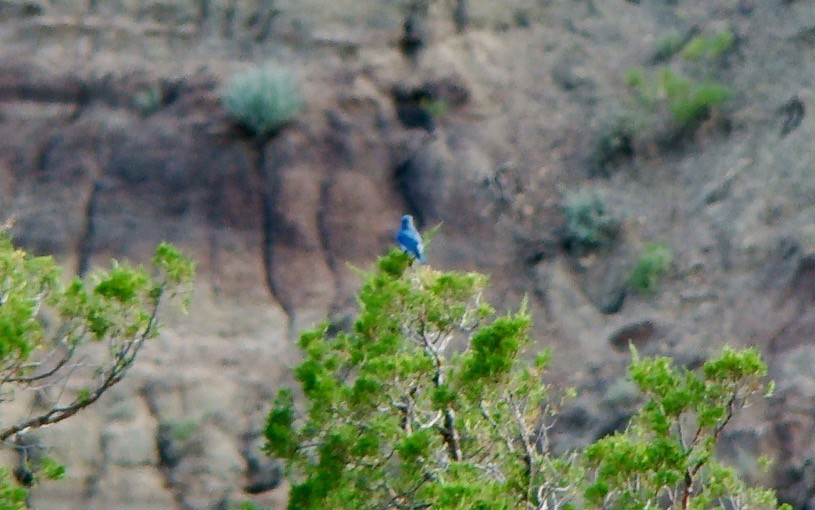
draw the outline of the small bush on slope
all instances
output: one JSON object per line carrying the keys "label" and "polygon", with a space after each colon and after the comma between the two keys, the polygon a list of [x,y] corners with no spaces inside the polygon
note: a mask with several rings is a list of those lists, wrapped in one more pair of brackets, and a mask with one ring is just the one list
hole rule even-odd
{"label": "small bush on slope", "polygon": [[303,107],[303,102],[297,82],[289,70],[277,64],[269,63],[261,67],[256,67],[234,74],[228,81],[223,92],[222,99],[225,110],[241,124],[258,137],[265,137],[294,119]]}

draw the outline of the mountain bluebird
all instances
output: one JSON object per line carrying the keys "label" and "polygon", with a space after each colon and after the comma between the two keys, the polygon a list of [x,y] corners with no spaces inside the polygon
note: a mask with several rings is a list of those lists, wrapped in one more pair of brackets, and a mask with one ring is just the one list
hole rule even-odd
{"label": "mountain bluebird", "polygon": [[401,248],[414,257],[421,263],[425,263],[424,250],[423,242],[419,233],[414,226],[414,221],[412,215],[404,215],[401,220],[401,229],[396,234],[395,238]]}

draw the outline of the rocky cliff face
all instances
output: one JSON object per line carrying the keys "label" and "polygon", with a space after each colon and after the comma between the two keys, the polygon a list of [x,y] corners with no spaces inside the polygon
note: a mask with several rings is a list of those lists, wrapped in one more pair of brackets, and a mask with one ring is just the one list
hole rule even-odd
{"label": "rocky cliff face", "polygon": [[[159,240],[173,241],[196,258],[201,274],[189,317],[166,316],[167,334],[153,342],[129,378],[101,406],[36,437],[69,466],[69,480],[43,486],[33,495],[37,508],[218,508],[248,498],[276,509],[286,499],[278,467],[258,453],[260,427],[271,397],[298,358],[291,341],[303,327],[328,317],[340,325],[352,310],[356,279],[348,264],[365,267],[387,248],[400,214],[411,211],[424,227],[444,223],[428,251],[438,267],[476,269],[493,274],[494,299],[511,304],[525,294],[532,296],[540,345],[554,346],[557,375],[581,388],[582,395],[569,410],[559,439],[565,445],[583,442],[623,424],[632,400],[623,372],[629,339],[646,352],[667,352],[692,365],[722,343],[758,345],[769,359],[780,390],[768,405],[753,410],[733,431],[726,453],[756,480],[777,484],[786,499],[804,509],[815,492],[808,470],[815,452],[812,397],[815,319],[812,291],[815,224],[811,105],[815,48],[815,3],[809,0],[632,2],[600,0],[426,2],[358,0],[319,1],[167,0],[0,1],[0,212],[15,218],[14,235],[26,248],[52,254],[82,273],[114,256],[144,261]],[[725,30],[735,35],[732,47],[707,64],[709,74],[731,87],[735,97],[691,129],[677,130],[657,108],[647,131],[608,152],[609,125],[633,97],[624,77],[629,67],[657,68],[664,39]],[[270,59],[290,65],[300,76],[308,108],[300,119],[262,147],[264,166],[258,169],[256,149],[224,114],[219,103],[220,86],[232,71]],[[622,228],[610,248],[584,257],[563,247],[562,196],[584,184],[603,191]],[[633,295],[625,284],[635,256],[648,241],[669,243],[675,263],[654,296]],[[754,455],[764,452],[778,459],[770,478],[755,471]]]}

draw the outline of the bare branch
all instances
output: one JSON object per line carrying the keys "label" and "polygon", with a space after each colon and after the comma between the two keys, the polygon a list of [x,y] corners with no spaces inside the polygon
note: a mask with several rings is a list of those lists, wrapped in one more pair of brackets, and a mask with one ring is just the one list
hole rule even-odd
{"label": "bare branch", "polygon": [[30,376],[13,377],[9,376],[3,380],[3,383],[7,383],[30,384],[50,377],[57,373],[60,369],[64,367],[73,356],[77,347],[72,346],[63,356],[55,366],[45,372]]}
{"label": "bare branch", "polygon": [[489,415],[482,399],[479,403],[479,409],[481,412],[481,414],[490,425],[496,434],[503,439],[507,448],[509,452],[514,453],[515,449],[513,445],[510,437],[508,434],[504,434],[498,425]]}
{"label": "bare branch", "polygon": [[157,327],[157,316],[161,297],[160,293],[154,300],[150,316],[142,334],[126,342],[116,355],[110,367],[106,372],[101,383],[89,394],[76,399],[68,405],[60,407],[55,407],[44,413],[32,418],[27,419],[0,431],[0,441],[4,441],[13,435],[27,430],[53,424],[72,416],[89,405],[95,402],[111,387],[121,380],[134,361],[145,340],[151,336]]}

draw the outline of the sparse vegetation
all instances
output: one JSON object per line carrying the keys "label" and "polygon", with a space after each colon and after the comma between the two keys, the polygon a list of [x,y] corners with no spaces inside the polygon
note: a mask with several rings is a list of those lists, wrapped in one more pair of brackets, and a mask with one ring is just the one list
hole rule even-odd
{"label": "sparse vegetation", "polygon": [[702,82],[696,81],[678,73],[669,67],[661,67],[654,77],[649,78],[644,69],[640,68],[629,70],[626,76],[626,81],[635,93],[635,98],[639,104],[649,109],[656,109],[660,103],[664,103],[674,122],[682,128],[688,128],[704,117],[714,108],[726,102],[732,95],[730,89],[723,85],[712,81]]}
{"label": "sparse vegetation", "polygon": [[[661,115],[670,120],[670,130],[673,134],[689,131],[732,98],[734,92],[715,78],[715,62],[732,47],[736,37],[730,30],[723,30],[712,35],[698,34],[692,37],[688,34],[685,38],[677,32],[670,33],[658,43],[654,60],[663,63],[652,69],[637,67],[626,71],[624,79],[632,93],[630,102],[626,104],[622,118],[638,120],[638,129],[629,129],[625,132],[632,135],[631,156],[637,136],[659,129]],[[616,147],[608,142],[620,139],[604,134],[599,139],[597,151],[599,159]],[[665,139],[673,139],[672,133],[664,133]],[[599,170],[604,171],[604,167],[598,166]]]}
{"label": "sparse vegetation", "polygon": [[725,29],[710,35],[699,34],[686,43],[681,50],[681,56],[687,60],[713,59],[719,57],[731,48],[735,41],[735,35],[729,29]]}
{"label": "sparse vegetation", "polygon": [[227,112],[254,135],[258,137],[269,136],[284,125],[294,120],[304,105],[299,86],[292,72],[279,64],[269,63],[262,66],[251,68],[234,74],[227,83],[223,92],[222,101]]}
{"label": "sparse vegetation", "polygon": [[615,237],[619,229],[619,220],[611,214],[605,197],[600,191],[584,187],[576,191],[567,193],[564,198],[564,210],[566,221],[564,239],[568,248],[578,254],[607,246]]}
{"label": "sparse vegetation", "polygon": [[678,31],[675,30],[670,32],[658,42],[654,58],[657,61],[664,61],[669,59],[679,52],[683,48],[684,39]]}
{"label": "sparse vegetation", "polygon": [[27,506],[26,504],[27,494],[26,490],[14,483],[10,472],[4,468],[0,468],[0,510],[25,510]]}
{"label": "sparse vegetation", "polygon": [[610,174],[610,167],[614,166],[621,160],[632,157],[635,152],[634,141],[640,129],[639,123],[630,115],[619,113],[611,116],[601,127],[601,134],[595,151],[593,172],[606,177]]}
{"label": "sparse vegetation", "polygon": [[668,245],[661,243],[648,243],[639,256],[629,278],[629,283],[634,290],[642,294],[652,293],[657,289],[660,278],[667,272],[671,265],[673,259],[673,255],[672,251]]}
{"label": "sparse vegetation", "polygon": [[164,95],[160,86],[152,83],[141,88],[133,95],[133,105],[144,115],[148,115],[155,112],[160,109],[164,100]]}
{"label": "sparse vegetation", "polygon": [[234,504],[229,506],[229,510],[267,510],[263,507],[258,505],[253,502],[249,501],[244,501],[240,503]]}
{"label": "sparse vegetation", "polygon": [[766,367],[756,349],[727,349],[695,371],[676,367],[669,358],[641,358],[633,348],[629,375],[646,401],[624,430],[602,438],[583,450],[557,455],[552,452],[551,425],[562,403],[541,380],[551,356],[545,351],[539,353],[530,337],[531,317],[525,308],[499,316],[482,299],[487,277],[473,273],[441,272],[426,266],[415,268],[406,254],[393,249],[365,278],[359,298],[360,314],[350,331],[330,336],[325,326],[301,335],[300,343],[305,359],[294,371],[305,400],[303,406],[296,405],[292,390],[281,389],[269,414],[265,431],[268,453],[285,461],[292,484],[289,509],[500,509],[504,510],[669,508],[675,510],[726,508],[775,509],[778,505],[773,491],[747,485],[716,458],[716,447],[722,431],[749,399],[768,391]]}
{"label": "sparse vegetation", "polygon": [[184,442],[188,441],[192,436],[196,434],[200,428],[200,423],[193,419],[188,419],[183,421],[173,422],[168,424],[169,432],[170,437],[175,441]]}
{"label": "sparse vegetation", "polygon": [[434,119],[440,119],[447,115],[450,110],[450,106],[447,100],[441,99],[429,99],[421,101],[421,105]]}
{"label": "sparse vegetation", "polygon": [[675,121],[682,127],[689,127],[706,116],[714,108],[723,104],[731,98],[732,94],[731,90],[725,86],[717,83],[703,83],[695,86],[688,85],[674,92],[669,98],[669,108]]}

